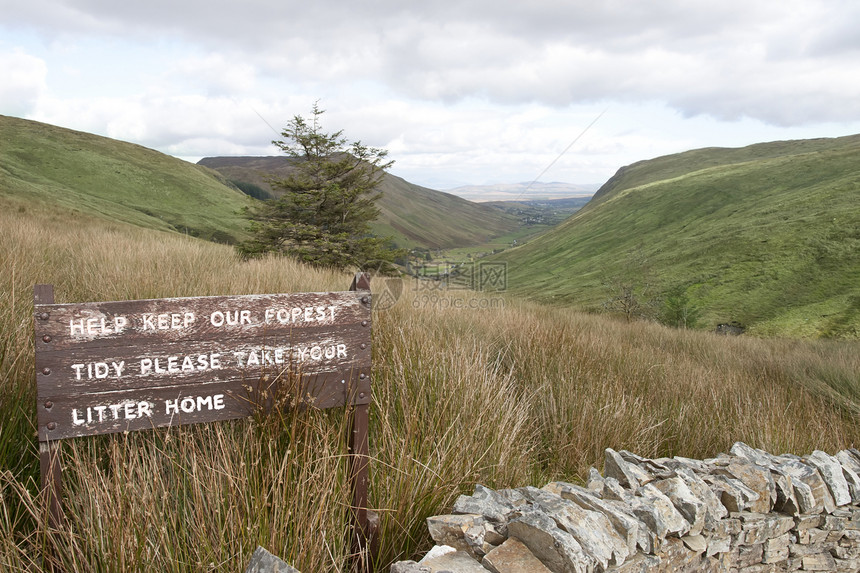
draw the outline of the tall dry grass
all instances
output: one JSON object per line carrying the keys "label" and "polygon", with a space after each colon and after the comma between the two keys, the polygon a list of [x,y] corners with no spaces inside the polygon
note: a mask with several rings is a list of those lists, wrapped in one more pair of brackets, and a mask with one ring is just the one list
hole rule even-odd
{"label": "tall dry grass", "polygon": [[[379,553],[373,567],[384,572],[393,560],[406,558],[430,548],[424,518],[447,510],[457,495],[480,483],[498,488],[582,478],[590,465],[600,466],[606,446],[647,455],[712,456],[739,440],[777,452],[805,453],[817,448],[831,451],[858,443],[859,344],[725,338],[706,333],[672,330],[650,323],[628,323],[510,300],[500,307],[480,311],[419,305],[421,284],[407,282],[398,306],[374,313],[374,404],[371,411],[371,504],[380,514]],[[32,284],[52,282],[59,302],[297,291],[346,290],[351,276],[310,269],[282,259],[243,262],[227,247],[52,213],[0,208],[0,348],[0,571],[41,571],[52,557],[71,571],[242,571],[256,545],[263,545],[305,571],[346,571],[350,562],[348,466],[346,456],[347,412],[303,410],[239,421],[70,440],[63,442],[65,528],[50,533],[38,485],[32,338]]]}

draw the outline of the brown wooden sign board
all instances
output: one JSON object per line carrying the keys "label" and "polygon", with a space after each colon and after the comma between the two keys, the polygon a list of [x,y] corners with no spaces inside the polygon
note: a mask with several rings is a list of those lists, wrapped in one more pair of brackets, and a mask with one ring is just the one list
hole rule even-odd
{"label": "brown wooden sign board", "polygon": [[258,409],[270,407],[275,397],[325,408],[370,402],[370,302],[368,293],[345,292],[206,297],[70,304],[36,304],[35,309],[35,338],[39,441],[246,417]]}
{"label": "brown wooden sign board", "polygon": [[370,533],[367,520],[368,408],[371,398],[371,301],[369,278],[359,272],[348,291],[340,292],[198,297],[127,301],[54,304],[52,285],[36,285],[34,292],[35,348],[38,429],[43,487],[48,488],[51,520],[56,527],[62,523],[61,484],[57,440],[76,437],[241,418],[276,407],[306,405],[321,408],[353,406],[350,445],[357,543],[364,548]]}

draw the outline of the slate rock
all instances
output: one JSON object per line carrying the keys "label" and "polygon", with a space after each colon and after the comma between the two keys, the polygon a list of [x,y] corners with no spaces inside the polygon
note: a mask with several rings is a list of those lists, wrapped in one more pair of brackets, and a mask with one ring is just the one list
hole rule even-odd
{"label": "slate rock", "polygon": [[596,563],[594,559],[587,555],[573,536],[557,527],[556,523],[553,519],[538,511],[527,511],[513,519],[508,526],[509,535],[522,541],[536,557],[548,568],[555,573],[592,573]]}
{"label": "slate rock", "polygon": [[845,479],[842,466],[837,458],[830,456],[826,453],[816,449],[814,452],[805,458],[806,463],[815,467],[818,469],[832,496],[836,506],[843,506],[849,504],[852,500],[847,481]]}
{"label": "slate rock", "polygon": [[[824,511],[830,513],[836,508],[835,503],[829,489],[817,469],[796,459],[786,459],[781,455],[781,463],[776,467],[790,475],[794,484],[798,502],[800,502],[802,513],[820,513]],[[802,483],[808,486],[811,500],[806,500],[806,493],[802,488],[798,488],[798,483]],[[808,501],[812,501],[811,508]]]}
{"label": "slate rock", "polygon": [[678,511],[689,523],[688,535],[696,536],[703,532],[707,510],[706,505],[702,500],[695,496],[682,478],[677,475],[671,478],[656,481],[652,484],[667,497]]}
{"label": "slate rock", "polygon": [[[636,551],[637,541],[639,537],[639,527],[646,527],[631,514],[620,509],[612,504],[610,500],[603,500],[594,495],[592,491],[575,485],[563,482],[552,482],[546,485],[543,489],[560,496],[564,499],[572,501],[584,509],[599,512],[606,516],[618,535],[626,542],[628,554],[633,555]],[[651,548],[647,545],[646,551]]]}
{"label": "slate rock", "polygon": [[583,550],[605,569],[610,565],[623,563],[629,553],[627,544],[615,530],[608,518],[602,513],[585,509],[575,503],[548,491],[534,488],[523,488],[524,494],[544,513],[554,519],[559,528],[571,534],[579,543]]}
{"label": "slate rock", "polygon": [[515,538],[509,538],[504,543],[487,554],[482,560],[482,564],[485,568],[494,573],[552,573],[528,548],[525,544]]}
{"label": "slate rock", "polygon": [[628,489],[635,490],[645,483],[651,480],[650,476],[640,468],[635,465],[628,462],[617,452],[610,448],[605,449],[604,464],[604,477],[616,479],[621,486]]}
{"label": "slate rock", "polygon": [[278,557],[274,555],[262,547],[258,546],[251,557],[245,573],[300,573],[300,572]]}

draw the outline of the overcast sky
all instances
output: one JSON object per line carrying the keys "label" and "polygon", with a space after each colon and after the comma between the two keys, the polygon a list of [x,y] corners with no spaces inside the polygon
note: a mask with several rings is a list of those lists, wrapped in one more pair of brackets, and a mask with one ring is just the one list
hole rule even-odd
{"label": "overcast sky", "polygon": [[307,115],[316,99],[325,110],[324,127],[371,146],[385,147],[396,162],[392,172],[414,183],[440,189],[466,184],[530,182],[539,176],[544,182],[602,183],[621,166],[643,159],[704,146],[739,146],[762,141],[860,134],[860,1],[729,0],[447,1],[221,0],[0,0],[0,114],[22,117],[138,143],[194,162],[205,156],[278,154],[270,142],[295,114]]}

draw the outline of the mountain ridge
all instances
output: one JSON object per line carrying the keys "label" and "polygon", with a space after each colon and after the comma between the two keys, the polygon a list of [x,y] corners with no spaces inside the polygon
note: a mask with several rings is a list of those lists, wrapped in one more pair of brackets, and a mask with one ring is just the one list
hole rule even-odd
{"label": "mountain ridge", "polygon": [[[371,226],[378,236],[392,236],[397,246],[410,248],[417,247],[439,249],[480,244],[518,228],[518,222],[515,218],[499,211],[467,200],[450,193],[416,185],[390,173],[384,173],[378,189],[383,193],[377,204],[381,212],[380,216]],[[230,180],[255,184],[270,193],[277,195],[277,187],[272,185],[272,179],[286,178],[291,170],[291,158],[284,156],[227,156],[202,158],[197,164],[217,171]]]}
{"label": "mountain ridge", "polygon": [[585,207],[545,235],[496,257],[508,263],[508,286],[513,292],[545,302],[599,310],[613,297],[609,285],[623,278],[651,289],[643,299],[679,292],[703,313],[701,326],[711,328],[721,322],[740,322],[761,335],[860,337],[860,200],[860,135],[838,138],[765,143],[741,148],[706,148],[634,163],[618,170]]}

